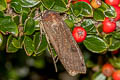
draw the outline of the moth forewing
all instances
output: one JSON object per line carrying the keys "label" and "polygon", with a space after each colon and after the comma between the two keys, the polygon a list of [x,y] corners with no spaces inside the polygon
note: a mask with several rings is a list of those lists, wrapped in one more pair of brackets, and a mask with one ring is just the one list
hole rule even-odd
{"label": "moth forewing", "polygon": [[42,17],[42,19],[43,27],[50,41],[50,42],[55,50],[58,56],[58,57],[63,65],[64,67],[70,75],[74,76],[78,74],[79,73],[86,73],[86,67],[85,65],[83,56],[81,51],[79,47],[74,39],[70,30],[64,22],[59,14],[55,12],[51,11],[46,11]]}

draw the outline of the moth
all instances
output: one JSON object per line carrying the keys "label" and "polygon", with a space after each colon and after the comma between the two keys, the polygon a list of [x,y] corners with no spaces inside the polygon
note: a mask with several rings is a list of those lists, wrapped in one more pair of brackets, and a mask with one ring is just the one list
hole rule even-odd
{"label": "moth", "polygon": [[74,39],[70,30],[67,25],[66,25],[62,19],[62,18],[59,14],[59,13],[52,11],[47,11],[43,14],[42,18],[42,22],[44,30],[50,42],[55,50],[57,54],[58,58],[68,73],[72,76],[74,76],[78,74],[79,73],[86,73],[86,67],[85,65],[83,56],[81,51],[79,47]]}

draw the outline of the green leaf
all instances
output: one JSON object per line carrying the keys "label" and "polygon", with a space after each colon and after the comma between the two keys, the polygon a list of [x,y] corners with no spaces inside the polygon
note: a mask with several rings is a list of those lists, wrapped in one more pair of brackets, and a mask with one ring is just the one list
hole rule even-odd
{"label": "green leaf", "polygon": [[3,41],[3,37],[1,33],[0,34],[0,47],[2,45]]}
{"label": "green leaf", "polygon": [[33,7],[40,3],[40,0],[20,0],[20,5],[21,3],[22,7]]}
{"label": "green leaf", "polygon": [[112,35],[115,39],[120,39],[120,32],[113,32]]}
{"label": "green leaf", "polygon": [[24,48],[26,52],[27,55],[30,56],[32,55],[35,49],[35,47],[31,38],[27,36],[25,36],[24,41]]}
{"label": "green leaf", "polygon": [[74,24],[72,20],[67,19],[63,21],[68,25],[68,27],[72,29],[74,26]]}
{"label": "green leaf", "polygon": [[97,21],[104,21],[105,16],[104,15],[104,14],[101,10],[97,9],[95,9],[93,13],[93,18]]}
{"label": "green leaf", "polygon": [[35,54],[39,54],[45,50],[46,50],[48,44],[46,39],[45,35],[43,35],[41,36],[40,32],[37,32],[34,36],[34,40],[33,40],[35,47]]}
{"label": "green leaf", "polygon": [[116,50],[120,48],[120,40],[114,39],[113,37],[112,42],[112,44],[110,46],[108,50],[111,51],[112,51]]}
{"label": "green leaf", "polygon": [[67,9],[65,3],[61,0],[55,0],[55,3],[53,7],[52,8],[53,11],[61,12],[65,12]]}
{"label": "green leaf", "polygon": [[81,16],[76,17],[73,15],[69,15],[69,19],[74,23],[77,23],[81,21],[83,17]]}
{"label": "green leaf", "polygon": [[14,23],[10,17],[6,17],[4,18],[0,18],[0,31],[4,33],[2,34],[11,33],[16,36],[18,35],[18,28],[16,24]]}
{"label": "green leaf", "polygon": [[41,0],[45,8],[49,9],[52,8],[55,3],[55,0]]}
{"label": "green leaf", "polygon": [[24,31],[26,35],[30,35],[34,33],[33,32],[35,31],[35,20],[34,22],[33,18],[29,18],[26,22],[24,27]]}
{"label": "green leaf", "polygon": [[102,1],[102,4],[99,9],[103,12],[107,10],[109,7],[107,4]]}
{"label": "green leaf", "polygon": [[85,42],[83,42],[86,48],[92,52],[97,53],[101,53],[107,50],[108,46],[106,42],[102,39],[96,36],[92,35],[88,35],[84,41]]}
{"label": "green leaf", "polygon": [[21,13],[22,9],[22,5],[21,7],[20,3],[16,2],[12,2],[11,5],[11,6],[15,11],[17,13]]}
{"label": "green leaf", "polygon": [[109,8],[104,12],[105,16],[111,18],[115,18],[116,16],[116,12],[114,8],[115,7],[109,6]]}
{"label": "green leaf", "polygon": [[71,9],[74,15],[77,16],[82,15],[83,16],[87,16],[85,17],[90,16],[91,16],[93,12],[92,13],[92,8],[88,3],[84,2],[80,1],[82,2],[77,2],[76,4],[72,5],[72,8]]}
{"label": "green leaf", "polygon": [[7,7],[7,5],[6,0],[0,0],[0,11],[2,11],[6,9]]}
{"label": "green leaf", "polygon": [[6,52],[10,53],[14,53],[18,51],[18,48],[14,47],[12,43],[13,38],[11,34],[8,38],[7,42],[6,51]]}
{"label": "green leaf", "polygon": [[84,19],[82,23],[81,24],[81,25],[87,32],[91,32],[89,31],[93,30],[94,26],[95,27],[91,19]]}
{"label": "green leaf", "polygon": [[15,38],[13,38],[12,43],[15,48],[21,48],[20,41]]}
{"label": "green leaf", "polygon": [[112,64],[115,68],[120,69],[120,58],[110,58],[109,60],[110,64]]}
{"label": "green leaf", "polygon": [[23,12],[21,15],[22,17],[22,24],[24,24],[26,19],[28,18],[28,14]]}

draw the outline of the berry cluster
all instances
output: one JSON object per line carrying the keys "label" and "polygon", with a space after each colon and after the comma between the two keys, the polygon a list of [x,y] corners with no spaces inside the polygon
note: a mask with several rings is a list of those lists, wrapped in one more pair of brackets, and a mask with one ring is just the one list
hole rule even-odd
{"label": "berry cluster", "polygon": [[109,77],[112,76],[113,80],[120,80],[120,70],[116,70],[113,65],[112,65],[108,63],[104,64],[102,68],[102,72],[105,76]]}
{"label": "berry cluster", "polygon": [[[106,17],[102,23],[103,25],[102,29],[104,33],[108,34],[112,32],[116,29],[116,21],[120,20],[120,7],[119,6],[120,0],[105,0],[105,2],[109,5],[113,6],[116,12],[116,18],[108,18]],[[86,32],[85,29],[84,29],[81,27],[75,27],[72,33],[74,38],[76,41],[77,42],[83,42],[84,41],[86,36]],[[75,1],[72,1],[72,4],[74,4],[81,1],[85,2],[89,4],[94,8],[96,8],[100,7],[101,3],[100,5],[100,0],[92,0],[91,2],[88,0],[79,0]]]}

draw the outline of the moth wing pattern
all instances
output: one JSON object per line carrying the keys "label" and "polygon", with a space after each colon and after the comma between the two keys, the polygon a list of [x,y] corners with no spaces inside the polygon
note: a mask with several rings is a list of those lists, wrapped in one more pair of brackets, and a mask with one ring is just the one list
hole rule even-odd
{"label": "moth wing pattern", "polygon": [[59,59],[68,73],[72,76],[74,76],[78,74],[79,73],[86,73],[86,67],[85,65],[83,56],[81,51],[79,47],[74,39],[70,30],[64,22],[59,14],[53,11],[46,11],[42,17],[42,21],[43,27],[50,41],[50,42],[55,50],[57,54]]}

